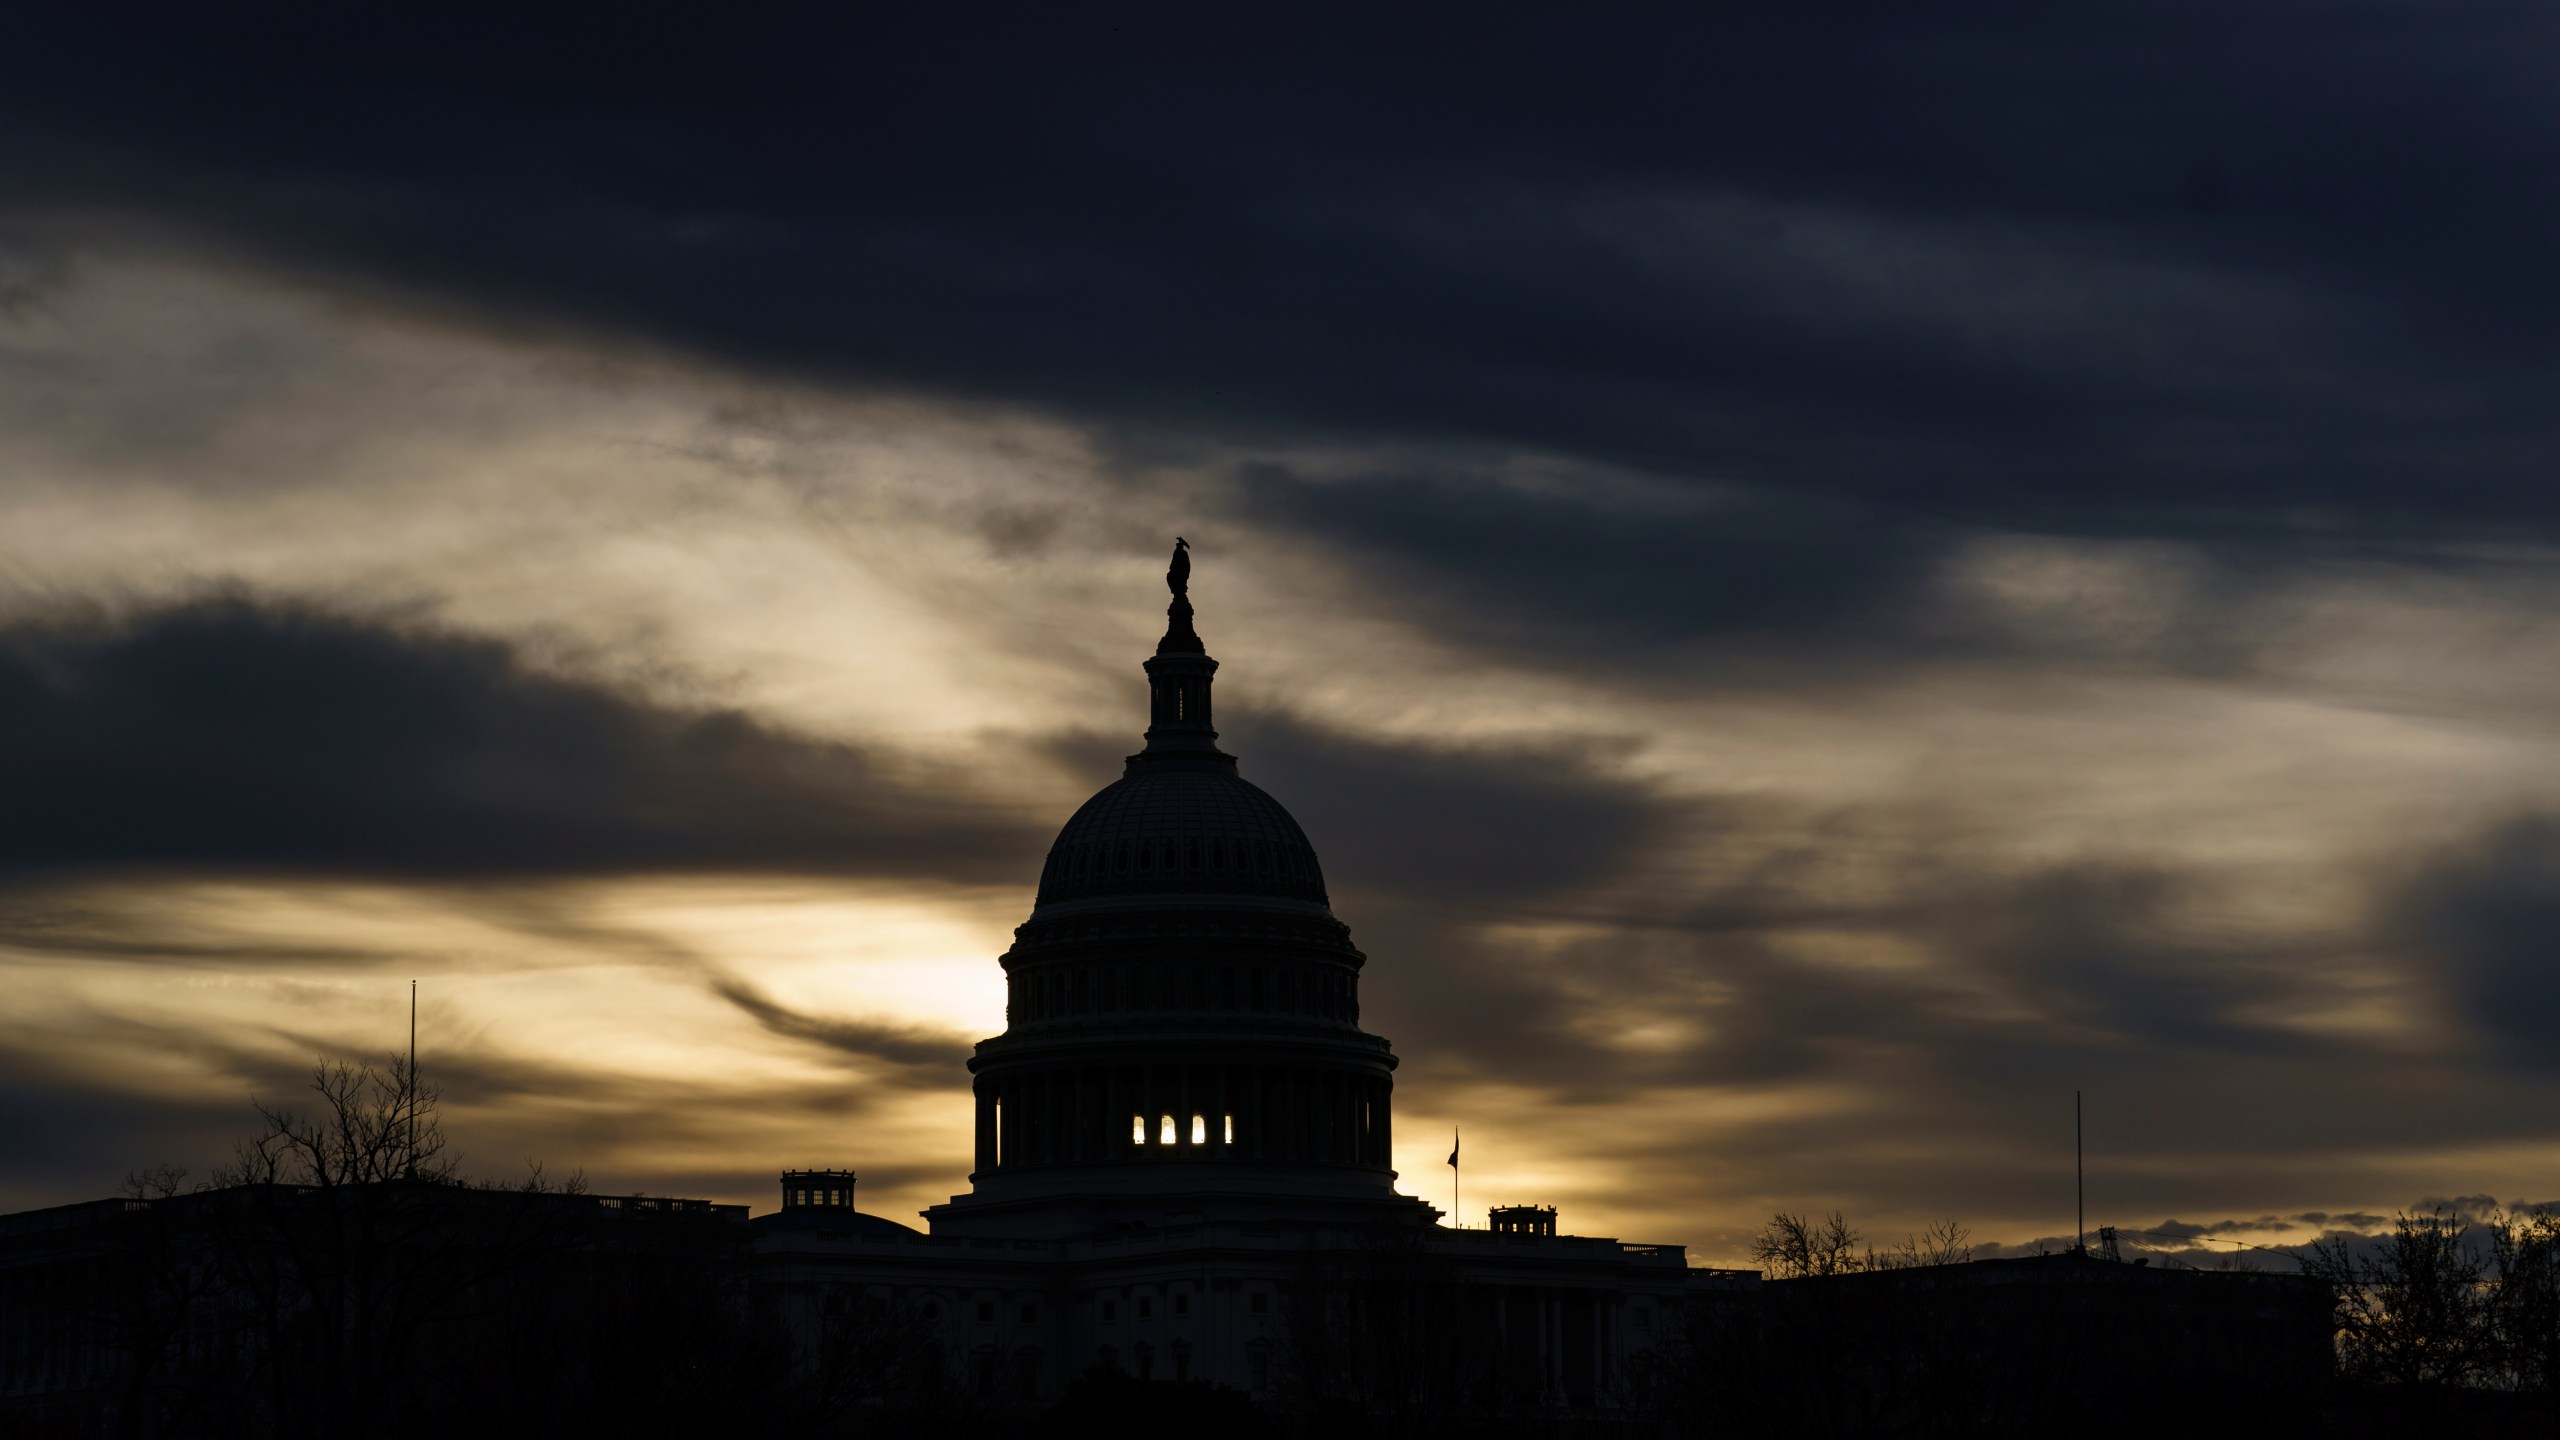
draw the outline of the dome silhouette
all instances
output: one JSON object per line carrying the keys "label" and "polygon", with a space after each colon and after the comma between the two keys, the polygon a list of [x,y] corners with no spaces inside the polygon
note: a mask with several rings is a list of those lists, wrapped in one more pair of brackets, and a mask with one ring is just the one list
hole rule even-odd
{"label": "dome silhouette", "polygon": [[1135,895],[1180,891],[1285,897],[1323,905],[1327,898],[1317,857],[1298,823],[1276,799],[1226,766],[1132,766],[1131,772],[1094,795],[1068,820],[1049,852],[1039,887],[1037,906],[1121,894]]}

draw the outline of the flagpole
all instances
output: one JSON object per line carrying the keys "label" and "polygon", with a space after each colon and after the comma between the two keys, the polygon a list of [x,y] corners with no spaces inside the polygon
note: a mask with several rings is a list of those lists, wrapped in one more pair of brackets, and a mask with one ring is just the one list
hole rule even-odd
{"label": "flagpole", "polygon": [[1461,1140],[1459,1127],[1453,1124],[1453,1147],[1448,1162],[1453,1171],[1452,1184],[1452,1228],[1463,1228],[1462,1211],[1460,1200],[1460,1184],[1462,1173],[1460,1166]]}

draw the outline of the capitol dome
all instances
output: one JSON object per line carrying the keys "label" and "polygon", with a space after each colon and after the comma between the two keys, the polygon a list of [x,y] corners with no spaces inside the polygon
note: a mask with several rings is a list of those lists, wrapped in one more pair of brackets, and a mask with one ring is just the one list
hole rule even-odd
{"label": "capitol dome", "polygon": [[1392,1188],[1392,1047],[1359,1026],[1363,955],[1330,908],[1316,852],[1280,802],[1240,776],[1212,726],[1212,685],[1218,666],[1193,630],[1186,553],[1176,550],[1167,632],[1145,664],[1151,721],[1122,777],[1091,797],[1065,822],[1044,863],[1033,908],[1000,961],[1006,975],[1006,1031],[977,1045],[972,1060],[977,1158],[970,1192],[931,1212],[936,1233],[1082,1233],[1217,1212],[1409,1222],[1429,1209]]}
{"label": "capitol dome", "polygon": [[1037,909],[1106,896],[1188,891],[1277,896],[1325,904],[1327,899],[1317,856],[1297,822],[1273,797],[1225,766],[1152,766],[1133,756],[1130,772],[1089,799],[1065,825],[1048,855],[1039,884]]}

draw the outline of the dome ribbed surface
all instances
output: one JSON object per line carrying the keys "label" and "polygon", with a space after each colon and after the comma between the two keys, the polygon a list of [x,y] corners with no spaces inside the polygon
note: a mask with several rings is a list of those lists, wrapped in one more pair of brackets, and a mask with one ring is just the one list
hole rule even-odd
{"label": "dome ribbed surface", "polygon": [[1300,826],[1274,798],[1226,768],[1137,770],[1092,796],[1066,823],[1049,853],[1041,881],[1039,903],[1101,895],[1195,891],[1284,896],[1324,903],[1326,898],[1318,861]]}

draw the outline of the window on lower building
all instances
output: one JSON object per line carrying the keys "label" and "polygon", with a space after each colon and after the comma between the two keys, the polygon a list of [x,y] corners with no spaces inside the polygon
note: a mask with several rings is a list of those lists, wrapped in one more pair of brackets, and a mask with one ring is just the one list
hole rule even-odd
{"label": "window on lower building", "polygon": [[1639,1306],[1634,1310],[1634,1317],[1636,1328],[1640,1330],[1649,1330],[1653,1328],[1653,1312],[1649,1307]]}
{"label": "window on lower building", "polygon": [[1142,1320],[1152,1318],[1152,1302],[1151,1298],[1140,1297],[1136,1302],[1136,1317]]}
{"label": "window on lower building", "polygon": [[1106,1323],[1116,1323],[1116,1301],[1104,1300],[1100,1306],[1100,1319]]}
{"label": "window on lower building", "polygon": [[1206,1116],[1195,1112],[1191,1117],[1191,1144],[1202,1145],[1207,1143]]}
{"label": "window on lower building", "polygon": [[1252,1314],[1261,1315],[1268,1313],[1270,1296],[1267,1292],[1257,1292],[1252,1293],[1249,1298],[1249,1309]]}
{"label": "window on lower building", "polygon": [[1159,1144],[1172,1145],[1178,1143],[1177,1123],[1174,1115],[1167,1113],[1160,1116],[1160,1129]]}
{"label": "window on lower building", "polygon": [[1186,1317],[1189,1313],[1189,1296],[1186,1294],[1173,1296],[1173,1312],[1176,1317]]}
{"label": "window on lower building", "polygon": [[1132,1137],[1131,1144],[1136,1145],[1144,1145],[1147,1140],[1145,1122],[1142,1114],[1132,1114]]}
{"label": "window on lower building", "polygon": [[1019,1319],[1021,1323],[1027,1324],[1036,1323],[1038,1316],[1038,1306],[1034,1304],[1023,1304],[1019,1311]]}
{"label": "window on lower building", "polygon": [[976,1307],[976,1319],[981,1322],[992,1322],[994,1318],[994,1303],[981,1300]]}

